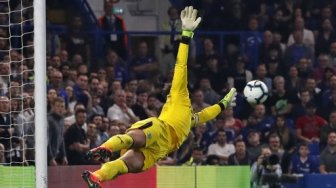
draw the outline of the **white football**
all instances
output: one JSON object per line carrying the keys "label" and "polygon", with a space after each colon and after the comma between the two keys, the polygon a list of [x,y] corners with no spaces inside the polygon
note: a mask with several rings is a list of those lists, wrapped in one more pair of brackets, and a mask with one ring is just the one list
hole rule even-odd
{"label": "white football", "polygon": [[252,105],[264,103],[268,97],[268,89],[265,83],[259,80],[253,80],[249,82],[248,82],[245,87],[243,93],[246,100],[246,101]]}

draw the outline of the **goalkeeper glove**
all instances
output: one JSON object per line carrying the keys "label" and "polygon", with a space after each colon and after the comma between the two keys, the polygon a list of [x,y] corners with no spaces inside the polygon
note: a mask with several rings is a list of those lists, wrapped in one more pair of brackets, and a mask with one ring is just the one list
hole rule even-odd
{"label": "goalkeeper glove", "polygon": [[219,102],[220,104],[224,105],[224,109],[228,108],[229,107],[235,107],[236,105],[236,97],[237,93],[235,88],[231,88],[231,89],[227,95]]}
{"label": "goalkeeper glove", "polygon": [[198,17],[197,19],[197,10],[195,9],[191,6],[188,6],[190,7],[186,7],[183,11],[182,9],[181,15],[182,27],[182,36],[185,36],[191,38],[193,37],[193,32],[197,27],[201,21],[201,17]]}

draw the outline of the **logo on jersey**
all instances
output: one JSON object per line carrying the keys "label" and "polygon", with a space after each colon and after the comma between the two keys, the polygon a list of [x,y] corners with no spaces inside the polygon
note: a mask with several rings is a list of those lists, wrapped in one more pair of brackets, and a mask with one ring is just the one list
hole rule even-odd
{"label": "logo on jersey", "polygon": [[147,133],[147,139],[151,139],[152,138],[152,134],[151,133]]}

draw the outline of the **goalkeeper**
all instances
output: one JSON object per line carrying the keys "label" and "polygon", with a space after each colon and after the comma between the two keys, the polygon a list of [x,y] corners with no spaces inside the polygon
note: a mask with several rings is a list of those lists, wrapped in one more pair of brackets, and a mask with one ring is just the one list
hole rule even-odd
{"label": "goalkeeper", "polygon": [[187,7],[181,12],[182,30],[182,36],[177,56],[177,61],[174,72],[171,89],[163,108],[159,117],[154,117],[139,121],[134,124],[128,129],[126,134],[113,136],[100,146],[91,150],[88,154],[93,160],[107,161],[113,152],[122,150],[120,159],[104,163],[100,169],[94,172],[85,171],[82,175],[83,179],[86,181],[90,188],[98,188],[102,187],[102,182],[113,179],[122,174],[142,172],[153,166],[156,162],[175,150],[181,145],[188,135],[192,127],[200,123],[201,124],[214,118],[222,111],[229,106],[235,106],[235,101],[236,91],[233,87],[230,91],[219,103],[209,107],[198,113],[193,114],[187,86],[187,68],[188,44],[193,36],[193,32],[200,22],[201,18],[197,18],[197,11],[191,7]]}

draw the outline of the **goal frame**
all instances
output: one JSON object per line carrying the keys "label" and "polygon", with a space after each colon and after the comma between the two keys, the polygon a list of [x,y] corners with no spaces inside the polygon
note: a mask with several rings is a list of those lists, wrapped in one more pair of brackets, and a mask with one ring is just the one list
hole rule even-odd
{"label": "goal frame", "polygon": [[47,114],[46,91],[46,1],[42,0],[34,0],[33,4],[34,12],[33,23],[34,21],[34,84],[35,88],[34,92],[35,104],[35,168],[36,188],[48,188],[48,175],[47,170],[48,166],[47,157]]}

